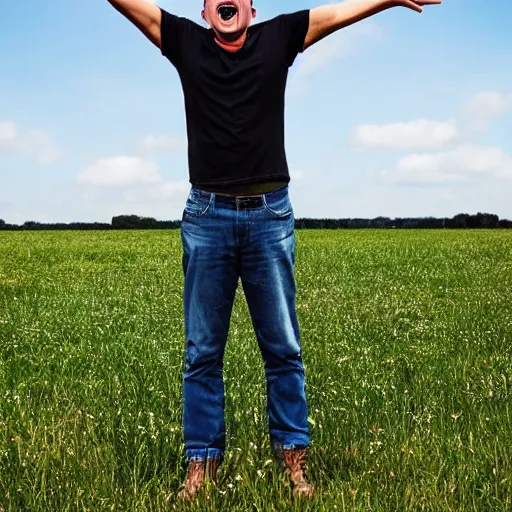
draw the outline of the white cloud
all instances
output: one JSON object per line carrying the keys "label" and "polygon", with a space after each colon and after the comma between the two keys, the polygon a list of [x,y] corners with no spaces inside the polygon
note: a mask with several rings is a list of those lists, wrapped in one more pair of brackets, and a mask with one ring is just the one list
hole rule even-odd
{"label": "white cloud", "polygon": [[503,94],[495,92],[481,92],[470,99],[468,103],[464,106],[466,111],[476,116],[487,117],[502,114],[512,105],[512,94]]}
{"label": "white cloud", "polygon": [[152,201],[183,201],[190,190],[190,183],[186,180],[180,180],[176,181],[171,181],[163,182],[158,185],[126,190],[123,195],[123,198],[130,203],[149,203]]}
{"label": "white cloud", "polygon": [[472,175],[482,175],[493,176],[506,179],[512,179],[512,158],[504,152],[501,148],[489,146],[467,144],[459,146],[453,150],[435,153],[411,154],[400,159],[395,170],[391,171],[385,170],[379,172],[382,177],[396,183],[442,183],[463,181]]}
{"label": "white cloud", "polygon": [[159,135],[148,135],[140,140],[136,144],[137,148],[144,153],[152,155],[164,153],[177,154],[182,154],[186,153],[187,147],[187,141],[186,137],[164,134]]}
{"label": "white cloud", "polygon": [[409,150],[414,149],[438,149],[448,142],[455,140],[458,133],[457,129],[453,121],[441,122],[420,119],[409,122],[379,125],[371,124],[360,125],[356,130],[355,138],[358,143],[364,146],[372,147]]}
{"label": "white cloud", "polygon": [[10,122],[0,122],[0,144],[7,145],[15,142],[19,135],[18,131],[14,123]]}
{"label": "white cloud", "polygon": [[339,39],[332,41],[322,40],[306,50],[303,57],[298,64],[294,77],[302,78],[312,74],[319,68],[326,63],[332,60],[341,58],[346,54],[347,50],[344,48]]}
{"label": "white cloud", "polygon": [[333,34],[310,47],[306,49],[303,55],[299,55],[297,62],[297,68],[293,74],[293,78],[302,78],[312,74],[326,63],[334,60],[338,60],[358,52],[365,40],[378,38],[382,35],[382,30],[376,23],[366,22],[361,24],[352,26]]}
{"label": "white cloud", "polygon": [[354,138],[357,144],[368,147],[407,150],[418,150],[439,149],[448,143],[467,139],[464,127],[469,124],[470,128],[474,130],[484,130],[488,128],[490,119],[503,113],[512,106],[512,94],[504,94],[493,92],[482,92],[473,96],[462,108],[458,120],[461,130],[457,126],[455,120],[450,120],[443,122],[424,119],[420,119],[411,121],[385,124],[363,124],[356,128]]}
{"label": "white cloud", "polygon": [[355,134],[355,141],[362,146],[409,150],[437,150],[449,143],[458,142],[458,146],[448,150],[429,153],[411,153],[402,157],[394,168],[377,171],[379,176],[389,182],[403,184],[442,184],[462,182],[475,175],[483,175],[495,178],[512,179],[512,158],[502,148],[462,142],[468,140],[465,126],[469,123],[472,129],[486,129],[491,118],[505,112],[512,104],[512,94],[503,94],[491,92],[482,92],[474,96],[462,108],[459,119],[462,127],[460,131],[453,120],[445,122],[429,121],[424,119],[403,123],[380,125],[362,125],[357,128]]}
{"label": "white cloud", "polygon": [[451,202],[456,201],[457,197],[453,192],[452,190],[445,188],[441,188],[438,192],[437,196],[445,201],[447,201]]}
{"label": "white cloud", "polygon": [[289,175],[290,173],[290,178],[294,180],[295,181],[302,181],[304,178],[306,174],[304,170],[298,169],[294,169],[296,170],[290,170]]}
{"label": "white cloud", "polygon": [[35,157],[39,163],[51,163],[60,160],[63,156],[63,151],[59,148],[55,146],[53,138],[47,133],[41,130],[28,130],[24,131],[18,128],[14,122],[10,121],[0,121],[0,148],[12,152]]}
{"label": "white cloud", "polygon": [[81,184],[103,187],[127,187],[135,185],[161,182],[162,178],[159,167],[155,162],[144,160],[138,157],[118,156],[118,157],[98,159],[82,173],[78,176],[77,180]]}
{"label": "white cloud", "polygon": [[[182,205],[186,199],[190,189],[190,184],[187,180],[165,181],[158,164],[154,161],[132,156],[119,156],[115,157],[99,159],[92,163],[84,172],[77,176],[77,182],[83,186],[82,193],[82,199],[89,202],[94,202],[100,205],[108,196],[108,203],[119,208],[123,205],[129,204],[132,211],[147,213],[153,211],[153,217],[159,213],[164,216],[168,215],[170,205]],[[110,188],[110,192],[105,191]]]}
{"label": "white cloud", "polygon": [[491,118],[502,114],[512,106],[512,93],[508,94],[504,94],[496,92],[481,92],[470,99],[462,108],[462,117],[469,122],[472,129],[477,130],[487,130]]}
{"label": "white cloud", "polygon": [[462,175],[451,173],[442,173],[430,170],[415,171],[407,169],[401,169],[392,171],[386,170],[379,171],[380,177],[387,181],[399,184],[428,184],[433,185],[459,182],[464,181],[466,178]]}

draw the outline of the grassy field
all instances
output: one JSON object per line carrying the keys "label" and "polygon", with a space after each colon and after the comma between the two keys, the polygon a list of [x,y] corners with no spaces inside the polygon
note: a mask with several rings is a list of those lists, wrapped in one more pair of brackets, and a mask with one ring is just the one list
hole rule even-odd
{"label": "grassy field", "polygon": [[[237,294],[225,362],[228,450],[218,488],[209,487],[197,504],[175,510],[279,511],[404,510],[511,511],[512,500],[512,231],[301,231],[297,231],[298,311],[302,337],[312,438],[309,467],[318,492],[312,503],[295,502],[270,449],[267,432],[263,367],[241,287]],[[183,345],[181,242],[179,232],[0,232],[0,511],[164,511],[166,494],[176,491],[186,472],[181,425],[181,405]]]}

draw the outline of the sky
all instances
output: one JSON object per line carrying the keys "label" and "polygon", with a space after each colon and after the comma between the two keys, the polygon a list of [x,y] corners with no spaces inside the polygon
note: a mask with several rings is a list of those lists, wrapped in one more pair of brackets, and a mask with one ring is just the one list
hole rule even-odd
{"label": "sky", "polygon": [[[425,7],[422,15],[398,6],[330,35],[298,56],[289,74],[286,96],[286,148],[291,177],[290,194],[296,218],[399,217],[451,217],[459,213],[489,212],[512,220],[512,3],[508,0],[445,0],[441,6]],[[26,0],[3,2],[0,23],[0,218],[9,223],[38,222],[110,222],[114,215],[133,214],[165,220],[180,219],[190,189],[183,96],[177,72],[152,44],[105,0]],[[315,0],[256,0],[257,22],[282,14],[324,4]],[[202,0],[158,0],[162,8],[205,25],[200,16]]]}

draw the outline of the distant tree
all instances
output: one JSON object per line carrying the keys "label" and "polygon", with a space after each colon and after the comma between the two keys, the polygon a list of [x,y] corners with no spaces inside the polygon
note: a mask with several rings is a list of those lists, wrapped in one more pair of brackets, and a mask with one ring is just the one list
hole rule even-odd
{"label": "distant tree", "polygon": [[417,227],[418,225],[418,219],[406,218],[400,218],[402,219],[397,219],[397,226],[403,229],[413,229]]}
{"label": "distant tree", "polygon": [[[315,219],[311,218],[295,218],[295,229],[361,229],[368,228],[387,229],[391,228],[398,229],[445,229],[484,228],[488,229],[499,228],[512,229],[512,220],[500,219],[497,215],[479,212],[475,215],[459,214],[452,218],[436,218],[432,217],[418,218],[398,218],[378,217],[373,219],[351,218],[336,219],[330,218]],[[10,230],[99,230],[122,229],[178,229],[182,226],[180,220],[166,221],[159,221],[150,217],[142,217],[135,215],[122,215],[113,218],[111,224],[103,223],[88,223],[74,222],[69,224],[61,223],[50,224],[33,221],[27,221],[22,226],[8,224],[0,218],[0,229],[5,231]]]}
{"label": "distant tree", "polygon": [[155,228],[157,223],[156,219],[152,218],[148,218],[140,217],[136,215],[123,215],[121,216],[113,217],[112,222],[112,227],[115,229],[151,229]]}
{"label": "distant tree", "polygon": [[417,225],[414,227],[421,229],[442,229],[444,226],[444,219],[439,219],[432,217],[427,217],[423,218],[417,219]]}
{"label": "distant tree", "polygon": [[374,228],[383,228],[390,227],[392,222],[390,218],[386,217],[377,217],[371,221],[371,227]]}
{"label": "distant tree", "polygon": [[499,219],[497,215],[482,213],[478,212],[476,215],[472,215],[468,217],[467,222],[468,227],[474,229],[479,229],[483,228],[488,229],[498,227]]}
{"label": "distant tree", "polygon": [[112,229],[112,225],[105,223],[85,223],[75,222],[68,225],[67,229],[74,230],[108,230]]}
{"label": "distant tree", "polygon": [[176,229],[180,228],[181,225],[181,221],[177,220],[173,221],[157,221],[155,227],[155,229]]}
{"label": "distant tree", "polygon": [[450,224],[446,227],[449,227],[457,229],[464,229],[468,227],[468,218],[471,216],[468,214],[464,214],[460,213],[462,214],[458,214],[448,223]]}
{"label": "distant tree", "polygon": [[367,219],[355,218],[353,219],[349,219],[348,226],[349,228],[354,229],[358,229],[371,227],[371,220]]}
{"label": "distant tree", "polygon": [[40,225],[38,222],[34,221],[26,221],[23,225],[22,227],[25,229],[31,230],[38,229],[38,228]]}
{"label": "distant tree", "polygon": [[479,222],[480,224],[480,220],[478,216],[477,218],[477,215],[469,215],[467,219],[467,227],[471,229],[475,229],[480,227]]}
{"label": "distant tree", "polygon": [[499,218],[497,215],[485,213],[481,213],[479,212],[476,216],[478,220],[479,227],[481,228],[490,229],[497,228],[499,222]]}

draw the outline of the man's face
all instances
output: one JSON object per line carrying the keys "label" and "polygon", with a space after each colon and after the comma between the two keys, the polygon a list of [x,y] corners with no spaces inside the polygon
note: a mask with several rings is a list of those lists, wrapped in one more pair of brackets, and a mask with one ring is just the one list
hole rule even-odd
{"label": "man's face", "polygon": [[252,8],[252,4],[251,0],[205,0],[202,16],[211,28],[216,32],[226,37],[238,35],[242,33],[249,27],[252,19],[256,17],[256,10]]}

